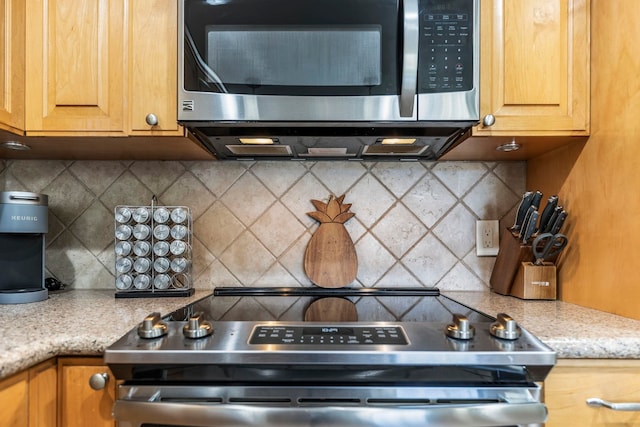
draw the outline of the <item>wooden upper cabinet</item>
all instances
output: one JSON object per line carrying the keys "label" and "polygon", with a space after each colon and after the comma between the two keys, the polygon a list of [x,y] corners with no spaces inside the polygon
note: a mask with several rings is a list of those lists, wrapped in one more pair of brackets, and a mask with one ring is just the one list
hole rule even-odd
{"label": "wooden upper cabinet", "polygon": [[[482,0],[481,5],[481,61],[480,98],[481,124],[475,128],[473,134],[479,136],[570,136],[589,135],[589,98],[590,76],[589,34],[590,0]],[[482,123],[485,116],[491,114],[496,118],[493,126],[486,126]]]}
{"label": "wooden upper cabinet", "polygon": [[22,0],[0,0],[0,128],[14,132],[18,132],[24,129],[24,100],[25,66],[24,62],[25,48],[25,20],[26,2]]}
{"label": "wooden upper cabinet", "polygon": [[31,136],[184,136],[184,129],[177,124],[177,2],[173,0],[146,0],[142,1],[106,0],[0,0],[0,47],[10,47],[0,50],[0,129]]}
{"label": "wooden upper cabinet", "polygon": [[27,72],[26,95],[26,130],[29,135],[75,134],[79,132],[102,133],[121,136],[124,130],[125,84],[125,40],[124,35],[125,15],[124,0],[31,0],[27,16],[26,67]]}
{"label": "wooden upper cabinet", "polygon": [[183,135],[183,130],[177,123],[177,2],[173,0],[147,0],[143,1],[130,1],[129,23],[129,108],[130,126],[129,133],[133,135]]}

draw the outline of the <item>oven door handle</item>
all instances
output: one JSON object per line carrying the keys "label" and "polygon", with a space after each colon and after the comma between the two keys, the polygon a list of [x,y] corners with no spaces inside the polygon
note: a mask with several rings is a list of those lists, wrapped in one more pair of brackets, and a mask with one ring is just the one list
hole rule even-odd
{"label": "oven door handle", "polygon": [[404,0],[402,5],[403,11],[403,46],[402,63],[401,90],[399,101],[399,113],[401,117],[412,117],[414,112],[414,106],[417,87],[418,61],[419,39],[419,13],[418,0]]}
{"label": "oven door handle", "polygon": [[422,407],[339,407],[335,406],[301,407],[273,407],[221,404],[179,403],[119,400],[115,403],[113,415],[118,422],[126,422],[135,427],[145,424],[159,424],[167,426],[220,427],[246,427],[258,425],[262,427],[284,427],[310,426],[323,427],[337,426],[346,427],[423,427],[431,424],[445,427],[482,427],[529,424],[543,424],[547,418],[547,407],[542,403],[537,402],[525,403],[493,403],[470,405],[438,405]]}

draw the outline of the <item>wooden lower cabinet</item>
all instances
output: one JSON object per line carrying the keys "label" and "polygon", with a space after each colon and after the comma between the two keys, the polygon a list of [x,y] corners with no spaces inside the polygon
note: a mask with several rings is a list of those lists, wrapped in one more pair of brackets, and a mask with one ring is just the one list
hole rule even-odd
{"label": "wooden lower cabinet", "polygon": [[592,427],[623,427],[640,426],[640,411],[616,411],[606,408],[593,408],[586,405],[586,399],[596,397],[613,402],[635,402],[640,404],[640,360],[602,359],[560,359],[547,378],[544,383],[545,401],[549,410],[549,417],[545,427],[565,427],[569,426]]}
{"label": "wooden lower cabinet", "polygon": [[[112,417],[112,411],[116,394],[116,382],[112,374],[107,367],[103,365],[102,357],[85,357],[71,358],[65,357],[58,359],[58,394],[59,398],[58,425],[66,427],[112,427],[116,425]],[[109,375],[104,389],[95,390],[90,387],[89,380],[94,374],[105,374]]]}
{"label": "wooden lower cabinet", "polygon": [[7,427],[55,427],[57,410],[57,367],[54,359],[52,359],[5,379],[0,382],[0,426]]}

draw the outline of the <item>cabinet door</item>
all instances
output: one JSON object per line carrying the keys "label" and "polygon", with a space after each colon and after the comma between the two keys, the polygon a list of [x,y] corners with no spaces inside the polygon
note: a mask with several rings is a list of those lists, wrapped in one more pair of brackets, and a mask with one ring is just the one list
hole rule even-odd
{"label": "cabinet door", "polygon": [[57,423],[57,364],[55,359],[51,359],[30,369],[29,370],[29,427],[56,427]]}
{"label": "cabinet door", "polygon": [[183,129],[177,125],[177,2],[173,0],[146,0],[129,2],[130,11],[129,66],[129,99],[130,135],[183,135]]}
{"label": "cabinet door", "polygon": [[124,0],[33,0],[28,3],[26,46],[26,67],[29,79],[26,88],[26,127],[30,135],[77,135],[102,132],[106,135],[124,135],[124,67],[126,54],[123,31],[125,19]]}
{"label": "cabinet door", "polygon": [[[102,358],[60,358],[58,362],[59,400],[59,425],[67,427],[115,427],[115,422],[111,415],[115,399],[116,388],[114,379],[108,368],[102,365]],[[93,390],[88,383],[92,375],[104,373],[109,376],[105,387],[101,390]]]}
{"label": "cabinet door", "polygon": [[0,381],[0,400],[1,404],[0,411],[0,425],[4,427],[21,427],[28,426],[28,372],[25,371],[8,378],[4,380]]}
{"label": "cabinet door", "polygon": [[549,410],[549,417],[545,427],[576,426],[586,427],[605,426],[628,427],[640,425],[640,412],[627,412],[615,411],[605,408],[593,408],[586,405],[586,399],[595,397],[614,402],[636,402],[640,404],[640,361],[634,360],[560,360],[544,382],[545,400]]}
{"label": "cabinet door", "polygon": [[15,132],[21,132],[24,128],[24,100],[25,66],[24,58],[25,52],[25,0],[0,0],[0,128]]}
{"label": "cabinet door", "polygon": [[474,135],[487,136],[516,136],[520,135],[563,136],[588,135],[589,128],[589,0],[489,0],[481,2],[481,80],[480,85],[481,119],[490,114],[496,118],[492,126],[479,125],[474,131]]}

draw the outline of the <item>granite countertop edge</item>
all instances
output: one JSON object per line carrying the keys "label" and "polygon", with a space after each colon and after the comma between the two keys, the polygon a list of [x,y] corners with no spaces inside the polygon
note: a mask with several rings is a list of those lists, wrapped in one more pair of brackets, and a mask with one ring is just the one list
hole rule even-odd
{"label": "granite countertop edge", "polygon": [[[212,290],[197,290],[191,297],[145,298],[115,298],[112,290],[73,290],[53,293],[43,302],[0,306],[0,323],[7,326],[0,333],[0,380],[53,357],[62,356],[100,356],[106,348],[139,323],[142,318],[152,312],[157,311],[164,315],[211,294]],[[463,291],[441,291],[446,296],[452,298],[468,306],[494,316],[500,312],[507,313],[556,352],[559,359],[640,359],[640,321],[627,318],[559,301],[526,301],[489,292]]]}

